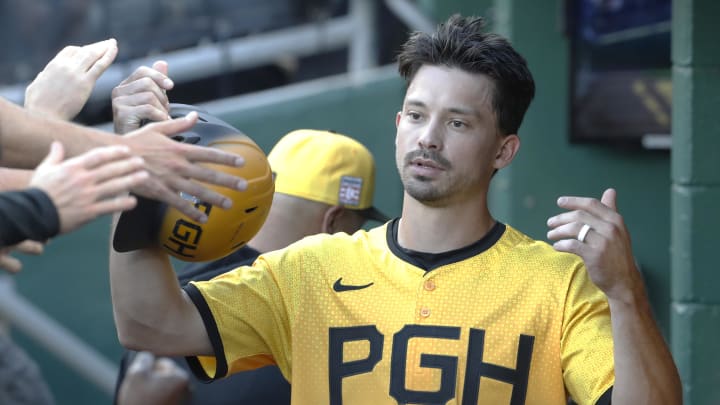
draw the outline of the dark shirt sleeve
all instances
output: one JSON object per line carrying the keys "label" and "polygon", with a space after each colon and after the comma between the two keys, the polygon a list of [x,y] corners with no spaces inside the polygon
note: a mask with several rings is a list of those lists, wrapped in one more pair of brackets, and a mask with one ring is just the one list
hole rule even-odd
{"label": "dark shirt sleeve", "polygon": [[613,387],[610,387],[598,400],[595,405],[611,405],[611,400]]}
{"label": "dark shirt sleeve", "polygon": [[0,248],[14,245],[27,239],[38,241],[43,241],[55,236],[59,233],[60,223],[57,209],[47,194],[40,189],[32,188],[20,191],[0,192]]}

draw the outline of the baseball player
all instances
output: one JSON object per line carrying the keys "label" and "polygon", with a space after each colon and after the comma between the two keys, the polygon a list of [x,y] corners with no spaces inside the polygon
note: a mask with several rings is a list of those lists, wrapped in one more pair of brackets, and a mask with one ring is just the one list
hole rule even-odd
{"label": "baseball player", "polygon": [[579,404],[681,403],[681,388],[675,364],[652,317],[644,288],[633,260],[628,233],[616,208],[616,192],[610,188],[598,199],[562,196],[557,204],[567,211],[548,219],[552,247],[492,218],[487,205],[487,191],[494,172],[510,164],[521,146],[517,131],[534,94],[534,82],[523,57],[502,37],[482,32],[482,19],[454,16],[431,34],[415,33],[404,45],[398,59],[400,72],[408,84],[401,111],[396,114],[396,162],[405,191],[401,216],[369,231],[308,237],[280,251],[262,254],[252,266],[241,267],[210,281],[193,283],[180,290],[165,254],[154,248],[123,254],[111,253],[111,285],[119,338],[124,345],[165,354],[187,354],[196,374],[211,379],[274,363],[291,383],[294,404],[564,404],[569,396]]}

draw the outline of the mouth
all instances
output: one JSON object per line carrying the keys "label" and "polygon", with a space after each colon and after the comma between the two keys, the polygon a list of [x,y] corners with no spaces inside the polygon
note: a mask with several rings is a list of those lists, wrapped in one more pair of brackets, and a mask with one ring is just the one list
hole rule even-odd
{"label": "mouth", "polygon": [[437,162],[433,160],[422,158],[415,158],[410,161],[410,165],[413,166],[421,168],[427,168],[440,170],[444,170],[444,168]]}

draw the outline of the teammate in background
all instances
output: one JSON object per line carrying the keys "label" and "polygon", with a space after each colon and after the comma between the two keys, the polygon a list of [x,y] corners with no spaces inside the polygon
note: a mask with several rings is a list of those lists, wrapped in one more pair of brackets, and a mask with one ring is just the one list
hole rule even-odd
{"label": "teammate in background", "polygon": [[401,111],[396,114],[396,161],[405,192],[401,217],[371,231],[310,237],[281,250],[261,255],[252,266],[238,268],[216,279],[179,288],[166,254],[157,247],[123,254],[111,252],[110,278],[115,318],[121,343],[129,348],[150,350],[161,355],[187,355],[198,376],[215,379],[262,364],[275,363],[292,385],[293,402],[300,403],[535,403],[565,403],[568,395],[581,404],[681,403],[681,386],[676,367],[651,314],[644,287],[634,263],[628,232],[616,208],[616,192],[609,188],[601,198],[559,197],[558,206],[568,211],[548,219],[548,238],[556,241],[552,247],[492,218],[487,205],[487,191],[494,172],[510,164],[520,147],[519,127],[536,89],[526,62],[503,37],[482,32],[482,19],[453,16],[433,34],[414,33],[399,54],[399,71],[408,84]]}
{"label": "teammate in background", "polygon": [[[298,130],[285,135],[274,147],[267,157],[275,177],[275,193],[271,209],[261,230],[246,246],[215,262],[191,264],[178,271],[179,284],[184,285],[191,281],[205,281],[238,267],[251,264],[262,253],[283,248],[304,237],[320,233],[354,232],[361,228],[367,220],[385,222],[388,218],[372,207],[374,188],[374,160],[370,152],[360,143],[346,136],[325,131],[309,130]],[[192,403],[205,405],[231,403],[274,405],[290,403],[290,386],[275,364],[237,374],[212,384],[203,384],[196,378],[192,378]],[[166,79],[166,65],[157,62],[152,68],[141,67],[113,91],[114,119],[115,127],[121,131],[135,130],[143,120],[168,117],[168,99],[160,86]],[[125,369],[136,353],[130,351],[124,355],[118,382],[118,388],[124,379]],[[177,362],[187,368],[187,363],[182,357]],[[155,110],[151,117],[146,115]]]}

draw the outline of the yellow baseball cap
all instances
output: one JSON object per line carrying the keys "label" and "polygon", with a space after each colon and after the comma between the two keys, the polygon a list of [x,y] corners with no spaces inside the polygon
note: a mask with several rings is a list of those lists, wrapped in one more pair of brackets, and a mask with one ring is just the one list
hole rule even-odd
{"label": "yellow baseball cap", "polygon": [[329,131],[302,129],[293,131],[282,137],[267,156],[275,179],[275,192],[286,194],[332,205],[342,206],[348,209],[356,210],[367,219],[385,222],[390,219],[372,206],[375,177],[375,168],[373,156],[367,148],[359,142],[347,136]]}

